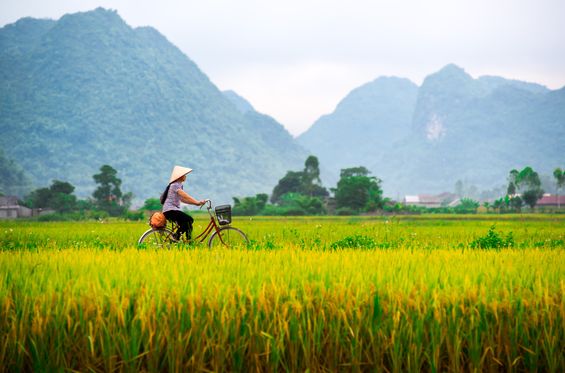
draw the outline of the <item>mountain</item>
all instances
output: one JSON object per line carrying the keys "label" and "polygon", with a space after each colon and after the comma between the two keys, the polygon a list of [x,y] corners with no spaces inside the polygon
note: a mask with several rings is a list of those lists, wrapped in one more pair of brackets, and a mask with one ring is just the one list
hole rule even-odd
{"label": "mountain", "polygon": [[254,112],[255,110],[251,104],[244,98],[232,90],[225,90],[227,91],[223,91],[224,96],[231,102],[233,103],[238,110],[239,111],[244,114],[248,112]]}
{"label": "mountain", "polygon": [[16,159],[28,172],[36,186],[47,186],[51,179],[67,180],[76,186],[79,195],[90,195],[95,187],[92,177],[103,164],[110,164],[117,170],[125,191],[133,191],[138,200],[158,196],[165,187],[172,168],[177,163],[194,169],[187,182],[187,189],[197,198],[211,197],[216,202],[231,202],[231,197],[270,191],[287,169],[300,168],[307,154],[277,122],[254,111],[243,112],[226,97],[192,61],[155,29],[149,27],[131,28],[113,11],[99,8],[93,11],[66,15],[56,21],[26,18],[0,29],[0,125],[1,132],[0,145],[11,159]]}
{"label": "mountain", "polygon": [[[305,151],[288,132],[284,127],[273,118],[267,115],[257,112],[249,102],[232,90],[223,92],[225,97],[233,103],[238,110],[252,127],[256,135],[271,147],[270,151],[280,154],[285,154],[290,152],[293,154],[300,154],[299,165],[293,169],[297,168],[301,169],[308,155]],[[279,174],[277,181],[285,175],[286,170]],[[269,195],[273,188],[266,191]]]}
{"label": "mountain", "polygon": [[[355,97],[354,92],[368,88],[362,87],[355,90],[340,103],[335,112],[322,118],[297,140],[315,154],[320,154],[320,163],[337,163],[332,171],[336,176],[345,165],[337,160],[345,159],[343,153],[348,150],[347,167],[364,165],[382,180],[385,194],[395,197],[415,193],[434,193],[452,190],[458,179],[486,190],[504,184],[510,170],[528,165],[541,173],[550,174],[554,168],[565,163],[562,141],[565,134],[565,89],[552,91],[540,85],[490,76],[474,79],[458,66],[449,65],[426,78],[420,88],[414,85],[401,96],[399,86],[390,91],[378,86],[381,97],[373,96]],[[341,142],[340,146],[324,147],[314,138],[323,138]],[[393,92],[406,100],[392,99],[397,105],[379,108],[383,102],[390,105],[382,96],[393,97]],[[341,107],[349,100],[349,107],[355,107],[357,115],[343,115]],[[372,118],[362,129],[359,125],[359,117]],[[405,118],[400,122],[384,116],[387,112],[395,113],[394,118]],[[371,84],[377,89],[378,79]],[[404,129],[393,134],[391,129]],[[357,132],[353,136],[347,132]]]}
{"label": "mountain", "polygon": [[395,142],[401,140],[410,133],[412,115],[416,102],[418,87],[409,80],[391,77],[383,77],[355,89],[340,102],[332,114],[323,116],[314,123],[311,128],[301,135],[298,139],[299,143],[319,157],[321,165],[332,171],[321,174],[326,185],[335,185],[340,169],[354,166],[367,165],[367,160],[384,158],[390,151]]}

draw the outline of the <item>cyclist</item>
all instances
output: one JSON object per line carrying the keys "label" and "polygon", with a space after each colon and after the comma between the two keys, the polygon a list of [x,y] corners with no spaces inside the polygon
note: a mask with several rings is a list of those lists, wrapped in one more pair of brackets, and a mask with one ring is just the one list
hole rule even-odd
{"label": "cyclist", "polygon": [[178,240],[183,233],[185,234],[187,239],[191,239],[192,226],[194,219],[189,215],[180,210],[180,202],[181,202],[198,206],[202,206],[205,202],[204,200],[197,200],[183,190],[183,183],[186,179],[186,175],[188,175],[193,169],[179,166],[175,166],[173,170],[167,187],[161,197],[161,203],[164,205],[162,210],[165,216],[168,220],[175,221],[179,226],[179,231],[175,234],[175,239]]}

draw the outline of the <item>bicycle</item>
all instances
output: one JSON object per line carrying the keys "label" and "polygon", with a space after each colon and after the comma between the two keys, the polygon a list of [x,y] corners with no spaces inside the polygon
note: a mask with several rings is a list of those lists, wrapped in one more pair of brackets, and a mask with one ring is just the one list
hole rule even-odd
{"label": "bicycle", "polygon": [[208,241],[208,247],[212,248],[224,246],[230,248],[249,244],[249,240],[243,231],[237,228],[231,226],[231,205],[222,205],[212,209],[212,200],[206,199],[204,204],[201,208],[206,205],[210,218],[208,225],[199,235],[192,239],[187,239],[182,237],[177,240],[179,227],[177,223],[172,221],[167,220],[166,226],[158,228],[152,228],[143,233],[138,241],[138,245],[143,245],[153,247],[162,247],[169,244],[198,242],[203,243],[206,239],[212,233]]}

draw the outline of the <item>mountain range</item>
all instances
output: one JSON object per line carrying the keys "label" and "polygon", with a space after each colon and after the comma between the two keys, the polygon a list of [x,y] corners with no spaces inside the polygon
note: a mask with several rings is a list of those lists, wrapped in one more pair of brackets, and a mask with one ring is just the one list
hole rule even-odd
{"label": "mountain range", "polygon": [[394,197],[414,193],[435,193],[452,190],[458,179],[485,189],[503,185],[510,170],[528,165],[540,173],[551,174],[554,168],[565,165],[565,154],[563,143],[565,136],[565,88],[552,91],[541,85],[489,76],[474,79],[460,67],[451,64],[426,78],[420,87],[405,79],[390,77],[377,79],[354,90],[338,104],[334,112],[322,117],[297,139],[300,144],[319,156],[321,164],[333,165],[330,173],[325,175],[325,181],[334,182],[341,168],[364,165],[382,180],[385,192]]}
{"label": "mountain range", "polygon": [[92,11],[66,15],[56,21],[25,18],[0,29],[0,146],[8,159],[18,163],[36,186],[47,186],[52,179],[69,181],[76,186],[79,195],[89,195],[95,188],[92,177],[104,163],[117,169],[124,191],[131,191],[140,199],[158,196],[165,187],[174,164],[192,167],[194,171],[187,184],[189,190],[198,198],[210,197],[217,202],[230,202],[232,197],[271,191],[281,175],[289,169],[301,167],[308,154],[279,123],[269,117],[251,110],[242,111],[229,95],[220,91],[192,61],[155,29],[149,27],[131,28],[113,11],[100,8]]}
{"label": "mountain range", "polygon": [[382,180],[385,194],[395,198],[405,194],[450,191],[458,179],[485,189],[504,184],[509,170],[529,165],[541,173],[550,174],[555,167],[565,167],[565,153],[561,144],[565,134],[565,89],[550,90],[540,85],[490,76],[474,79],[461,68],[451,64],[428,76],[420,87],[407,79],[392,77],[380,77],[351,91],[330,114],[322,116],[304,133],[295,139],[272,117],[257,112],[249,102],[233,91],[220,91],[198,66],[156,30],[150,27],[130,28],[115,11],[99,8],[93,11],[66,15],[57,20],[24,18],[0,29],[0,174],[3,178],[0,192],[21,194],[33,187],[47,186],[53,179],[68,181],[75,185],[80,196],[90,195],[95,188],[92,177],[104,163],[117,169],[125,191],[132,191],[139,200],[158,196],[165,186],[172,167],[177,164],[194,168],[186,186],[198,198],[210,197],[217,202],[231,202],[231,197],[268,193],[287,170],[300,170],[308,154],[319,156],[324,186],[334,187],[342,168],[364,166]]}

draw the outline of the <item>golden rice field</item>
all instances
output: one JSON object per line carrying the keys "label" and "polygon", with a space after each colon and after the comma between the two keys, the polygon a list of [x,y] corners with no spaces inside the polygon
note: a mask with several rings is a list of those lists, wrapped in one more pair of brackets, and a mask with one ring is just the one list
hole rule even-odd
{"label": "golden rice field", "polygon": [[[316,372],[355,371],[411,372],[428,371],[518,371],[565,372],[565,216],[546,215],[482,216],[444,216],[349,218],[235,218],[234,225],[244,230],[253,241],[247,248],[209,250],[204,246],[177,246],[159,250],[136,248],[135,241],[147,227],[143,223],[117,222],[78,222],[68,223],[0,222],[0,371],[242,371],[307,371]],[[494,232],[507,243],[506,247],[482,249],[476,246],[477,239],[486,236],[494,223]]]}

